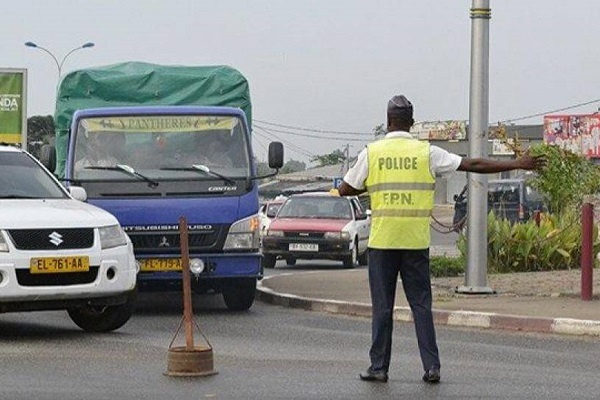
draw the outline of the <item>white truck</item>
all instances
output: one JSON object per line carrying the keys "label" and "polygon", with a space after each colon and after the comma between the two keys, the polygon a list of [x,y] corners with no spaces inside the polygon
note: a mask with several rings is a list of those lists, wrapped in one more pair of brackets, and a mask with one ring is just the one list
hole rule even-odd
{"label": "white truck", "polygon": [[28,153],[18,148],[0,145],[0,313],[11,312],[66,309],[73,322],[85,331],[96,332],[108,332],[119,328],[125,324],[132,314],[136,290],[136,278],[138,267],[133,254],[133,246],[114,216],[103,210],[84,202],[87,193],[81,188],[76,188],[70,193],[55,179],[53,175]]}

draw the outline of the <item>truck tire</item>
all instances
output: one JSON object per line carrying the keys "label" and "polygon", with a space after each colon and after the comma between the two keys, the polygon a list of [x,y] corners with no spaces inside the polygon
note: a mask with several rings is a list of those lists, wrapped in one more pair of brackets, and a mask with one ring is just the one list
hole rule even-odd
{"label": "truck tire", "polygon": [[355,244],[350,255],[343,258],[343,267],[346,269],[350,269],[355,268],[358,264],[358,247],[356,241]]}
{"label": "truck tire", "polygon": [[256,285],[256,278],[240,278],[238,279],[232,280],[225,285],[222,290],[223,299],[228,309],[232,311],[246,311],[251,307],[255,299]]}
{"label": "truck tire", "polygon": [[102,307],[96,306],[89,306],[73,308],[67,310],[69,316],[74,323],[86,332],[109,332],[120,328],[128,321],[133,313],[137,290],[133,290],[130,294],[126,303],[114,306],[106,306]]}
{"label": "truck tire", "polygon": [[265,254],[264,256],[263,254],[262,264],[265,269],[271,269],[275,268],[276,260],[276,256]]}

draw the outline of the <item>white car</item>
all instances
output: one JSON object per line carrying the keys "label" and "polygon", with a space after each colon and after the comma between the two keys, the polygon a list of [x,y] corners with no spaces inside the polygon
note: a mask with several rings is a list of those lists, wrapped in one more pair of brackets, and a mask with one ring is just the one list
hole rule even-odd
{"label": "white car", "polygon": [[12,312],[66,309],[73,322],[85,331],[104,332],[115,330],[124,325],[132,315],[136,289],[137,264],[134,257],[132,244],[114,216],[105,211],[77,199],[85,200],[85,191],[79,187],[72,187],[68,192],[46,168],[28,153],[18,148],[0,145],[0,312]]}
{"label": "white car", "polygon": [[267,231],[273,218],[274,218],[282,204],[284,203],[287,198],[283,196],[279,196],[273,200],[269,200],[261,204],[258,215],[259,215],[260,227],[260,235],[263,236]]}

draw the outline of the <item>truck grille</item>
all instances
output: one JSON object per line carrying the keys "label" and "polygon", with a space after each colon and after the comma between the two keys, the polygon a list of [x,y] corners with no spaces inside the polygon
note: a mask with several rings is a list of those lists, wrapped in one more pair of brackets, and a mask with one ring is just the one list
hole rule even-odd
{"label": "truck grille", "polygon": [[54,229],[17,229],[7,230],[15,247],[20,250],[50,250],[79,249],[92,248],[94,241],[94,228],[58,228]]}
{"label": "truck grille", "polygon": [[[178,232],[170,231],[165,232],[141,233],[135,233],[129,232],[128,234],[133,244],[136,254],[142,253],[147,254],[180,254],[180,237]],[[222,228],[217,228],[211,231],[193,232],[188,232],[188,244],[190,252],[201,252],[221,250],[225,239]]]}
{"label": "truck grille", "polygon": [[21,286],[64,286],[91,283],[95,281],[97,277],[99,268],[98,266],[90,266],[89,271],[85,272],[64,273],[46,274],[31,274],[28,269],[16,269],[17,282]]}

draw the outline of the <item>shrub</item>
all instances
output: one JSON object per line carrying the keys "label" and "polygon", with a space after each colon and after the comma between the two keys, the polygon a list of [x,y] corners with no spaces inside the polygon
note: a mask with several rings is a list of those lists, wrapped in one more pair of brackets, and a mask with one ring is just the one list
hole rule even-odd
{"label": "shrub", "polygon": [[459,276],[464,274],[465,268],[465,260],[463,256],[459,257],[433,256],[430,259],[430,269],[432,277],[452,277]]}
{"label": "shrub", "polygon": [[[497,218],[492,211],[488,215],[488,272],[493,273],[501,273],[535,271],[569,269],[578,268],[580,263],[581,249],[581,232],[580,213],[573,208],[562,212],[560,217],[550,214],[542,214],[539,228],[533,220],[523,223],[512,223],[507,220]],[[466,236],[460,235],[458,242],[458,247],[464,258],[466,254]],[[600,247],[597,237],[597,228],[594,227],[594,249],[596,253]]]}

